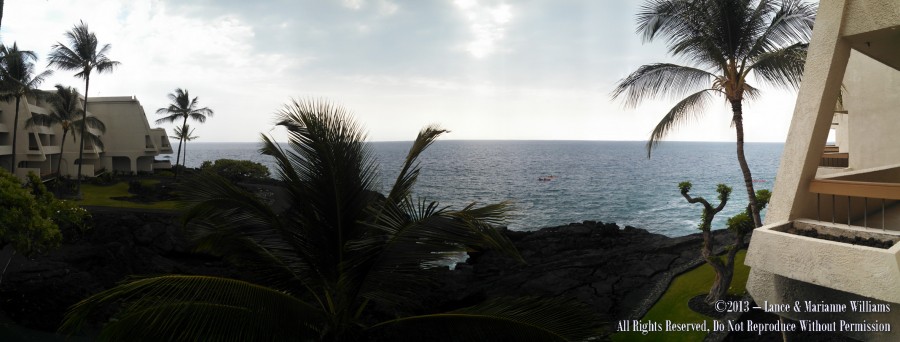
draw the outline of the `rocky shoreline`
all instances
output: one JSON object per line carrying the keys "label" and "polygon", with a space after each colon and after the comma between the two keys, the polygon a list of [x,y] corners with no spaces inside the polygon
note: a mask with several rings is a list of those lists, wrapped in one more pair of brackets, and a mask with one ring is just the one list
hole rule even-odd
{"label": "rocky shoreline", "polygon": [[[442,287],[432,295],[438,303],[442,297],[447,302],[472,302],[484,298],[499,296],[545,296],[575,298],[592,306],[600,314],[612,321],[622,319],[640,319],[658,299],[674,277],[703,263],[699,251],[703,241],[699,233],[673,238],[629,226],[621,228],[614,223],[586,221],[563,226],[546,228],[530,232],[506,231],[527,263],[521,264],[498,252],[488,251],[474,255],[464,264],[458,264],[454,271],[441,271]],[[730,237],[724,230],[712,234],[721,248]]]}
{"label": "rocky shoreline", "polygon": [[[438,274],[439,288],[423,295],[423,299],[440,307],[455,307],[495,296],[559,296],[576,298],[590,305],[610,320],[639,318],[654,304],[674,276],[700,264],[699,251],[702,240],[699,234],[673,238],[628,226],[621,228],[613,223],[587,221],[529,232],[505,231],[528,264],[521,264],[494,251],[474,253],[466,263],[458,264],[455,270],[445,268],[431,269]],[[0,286],[2,309],[17,323],[30,328],[49,331],[56,330],[66,309],[84,297],[110,287],[132,274],[203,274],[236,277],[241,276],[220,259],[191,253],[176,216],[171,213],[125,209],[93,210],[94,228],[78,241],[68,243],[46,255],[30,258],[19,256],[13,258]],[[724,245],[728,233],[716,232],[717,245]],[[0,258],[4,263],[10,252],[6,250]]]}

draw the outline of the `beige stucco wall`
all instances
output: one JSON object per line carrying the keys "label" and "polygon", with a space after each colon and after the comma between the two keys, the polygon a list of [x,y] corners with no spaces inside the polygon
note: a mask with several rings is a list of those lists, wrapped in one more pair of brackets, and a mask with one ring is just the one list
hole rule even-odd
{"label": "beige stucco wall", "polygon": [[[808,300],[836,303],[877,298],[891,303],[892,313],[846,313],[826,315],[790,312],[779,314],[795,319],[841,319],[858,322],[869,321],[891,322],[895,330],[900,324],[900,268],[898,260],[899,244],[887,251],[788,234],[772,230],[776,225],[802,218],[815,218],[817,214],[816,195],[809,192],[809,182],[815,177],[826,139],[834,117],[834,107],[842,82],[847,88],[843,102],[849,113],[847,119],[850,165],[853,170],[900,163],[900,141],[896,138],[900,129],[898,72],[894,68],[900,68],[900,54],[891,54],[900,42],[900,0],[830,0],[821,1],[807,58],[805,71],[767,215],[766,226],[754,232],[745,262],[752,268],[746,288],[756,302],[785,303]],[[896,341],[897,332],[847,334],[860,340]],[[871,59],[865,55],[877,56],[880,61],[888,63],[892,68]],[[851,52],[851,47],[865,53]],[[847,206],[845,201],[837,210]]]}
{"label": "beige stucco wall", "polygon": [[[98,116],[105,124],[108,130],[103,134],[96,130],[90,129],[94,134],[102,135],[101,139],[105,145],[105,149],[89,146],[85,147],[83,174],[89,176],[102,169],[112,170],[115,163],[125,171],[153,171],[153,158],[161,153],[172,153],[170,148],[164,147],[162,143],[166,138],[166,131],[161,128],[151,129],[140,104],[134,97],[99,97],[90,99],[88,109],[89,115]],[[46,103],[41,103],[32,98],[25,98],[20,102],[16,161],[19,165],[18,176],[23,177],[29,170],[45,174],[56,171],[58,163],[62,164],[60,171],[63,175],[74,176],[77,172],[77,165],[73,163],[78,157],[78,140],[72,140],[73,132],[68,133],[63,152],[60,147],[62,140],[62,128],[58,125],[50,127],[36,126],[26,129],[25,122],[33,113],[48,114],[49,110]],[[8,168],[12,151],[13,122],[15,115],[15,102],[0,102],[0,167]],[[35,149],[29,149],[31,139],[32,145]],[[118,159],[117,163],[112,162],[114,157]]]}
{"label": "beige stucco wall", "polygon": [[860,53],[853,51],[850,57],[844,79],[845,91],[844,101],[850,121],[849,130],[850,152],[849,167],[858,170],[900,163],[900,139],[896,138],[900,129],[900,72]]}
{"label": "beige stucco wall", "polygon": [[107,130],[103,137],[105,149],[100,162],[110,170],[129,172],[152,171],[152,164],[154,157],[160,154],[162,137],[166,131],[159,129],[151,129],[144,111],[139,101],[133,97],[97,97],[89,99],[88,110],[105,123]]}

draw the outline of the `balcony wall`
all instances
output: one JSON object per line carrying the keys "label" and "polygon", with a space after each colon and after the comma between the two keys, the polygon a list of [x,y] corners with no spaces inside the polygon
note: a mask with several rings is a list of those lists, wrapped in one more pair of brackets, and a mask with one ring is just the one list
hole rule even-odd
{"label": "balcony wall", "polygon": [[755,270],[761,270],[788,278],[894,303],[900,303],[900,244],[894,244],[890,249],[884,249],[832,241],[787,233],[788,228],[795,227],[814,230],[835,235],[870,237],[900,241],[900,232],[885,232],[870,228],[850,227],[812,220],[797,220],[792,222],[782,222],[761,227],[754,231],[745,263]]}

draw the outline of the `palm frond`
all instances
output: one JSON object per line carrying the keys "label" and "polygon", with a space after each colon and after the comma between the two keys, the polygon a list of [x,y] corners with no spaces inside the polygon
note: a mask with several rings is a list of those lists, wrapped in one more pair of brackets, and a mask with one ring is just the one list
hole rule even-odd
{"label": "palm frond", "polygon": [[428,265],[440,264],[455,254],[464,253],[472,249],[495,249],[520,261],[524,262],[512,242],[499,230],[494,227],[504,219],[509,207],[507,202],[477,207],[473,204],[458,211],[452,211],[447,208],[440,208],[437,203],[423,200],[415,207],[412,201],[403,201],[405,208],[386,207],[377,222],[370,227],[385,234],[373,234],[347,245],[349,250],[358,252],[357,259],[348,260],[349,266],[356,270],[363,297],[390,305],[409,304],[407,299],[418,289],[430,284],[432,280],[421,276],[422,269]]}
{"label": "palm frond", "polygon": [[769,25],[760,24],[761,28],[755,39],[755,43],[747,55],[748,58],[755,58],[760,55],[800,42],[809,42],[817,10],[817,5],[799,0],[784,0],[776,5],[774,1],[762,1],[769,5],[761,16],[765,18],[763,22]]}
{"label": "palm frond", "polygon": [[705,89],[685,97],[675,105],[660,121],[651,133],[646,147],[649,159],[652,151],[666,135],[687,121],[697,120],[702,113],[702,108],[712,99],[712,92],[718,91],[713,89]]}
{"label": "palm frond", "polygon": [[808,45],[804,43],[799,43],[775,51],[759,55],[748,69],[748,72],[753,71],[756,78],[771,85],[789,88],[798,88],[803,73]]}
{"label": "palm frond", "polygon": [[394,334],[387,337],[405,340],[454,341],[464,340],[473,341],[582,341],[592,337],[599,336],[602,319],[586,306],[570,300],[527,298],[499,298],[482,304],[449,312],[400,318],[383,322],[372,326],[368,330],[389,330]]}
{"label": "palm frond", "polygon": [[[241,189],[218,175],[207,173],[190,179],[179,189],[184,195],[183,206],[187,207],[183,215],[184,222],[192,228],[194,240],[201,242],[198,248],[224,256],[228,256],[229,250],[236,245],[240,247],[246,260],[234,259],[235,263],[239,265],[271,258],[273,251],[284,251],[295,248],[294,256],[283,256],[281,261],[266,269],[264,265],[255,265],[255,270],[259,271],[279,285],[294,281],[299,277],[295,274],[309,272],[318,261],[316,254],[306,253],[316,249],[286,226],[282,222],[272,209],[253,194]],[[291,261],[290,274],[284,273],[284,265],[287,261]],[[270,276],[273,272],[283,278],[279,279]],[[248,248],[250,242],[260,249]],[[247,257],[246,253],[255,253],[257,256]]]}
{"label": "palm frond", "polygon": [[36,125],[52,125],[57,123],[60,121],[58,117],[54,115],[43,114],[37,113],[33,113],[31,117],[26,120],[25,125],[26,128],[30,128]]}
{"label": "palm frond", "polygon": [[298,182],[289,188],[295,203],[303,203],[292,211],[299,225],[312,230],[310,235],[323,237],[326,248],[338,248],[332,255],[338,259],[343,257],[342,246],[351,239],[361,233],[358,222],[363,220],[370,199],[376,173],[373,155],[364,143],[365,135],[361,129],[351,118],[347,110],[323,101],[294,101],[278,113],[278,125],[287,128],[291,152],[285,155],[286,159],[276,159],[277,163],[289,162],[290,167],[280,165],[281,173],[289,169],[293,171]]}
{"label": "palm frond", "polygon": [[166,116],[156,120],[156,124],[172,123],[178,120],[184,120],[188,118],[203,123],[210,117],[214,115],[214,111],[206,107],[198,108],[198,100],[196,96],[191,100],[189,93],[186,89],[176,88],[174,92],[167,95],[171,102],[167,107],[163,107],[156,110],[156,114]]}
{"label": "palm frond", "polygon": [[411,191],[417,180],[420,169],[418,162],[419,155],[426,149],[441,135],[450,131],[443,129],[436,125],[431,125],[421,129],[407,154],[405,161],[397,178],[387,197],[387,202],[395,203],[399,200],[406,199],[411,193]]}
{"label": "palm frond", "polygon": [[625,107],[634,107],[647,97],[662,96],[674,97],[679,96],[702,87],[707,87],[716,76],[701,69],[666,63],[656,63],[642,66],[636,71],[620,81],[611,95],[613,99],[625,95]]}
{"label": "palm frond", "polygon": [[243,281],[218,277],[172,275],[134,280],[94,295],[74,305],[67,313],[60,330],[64,332],[74,332],[79,330],[94,311],[101,307],[122,302],[121,309],[115,320],[107,324],[100,336],[102,340],[149,340],[190,341],[212,339],[227,341],[308,339],[318,337],[319,333],[314,327],[321,326],[322,312],[315,307],[285,293]]}

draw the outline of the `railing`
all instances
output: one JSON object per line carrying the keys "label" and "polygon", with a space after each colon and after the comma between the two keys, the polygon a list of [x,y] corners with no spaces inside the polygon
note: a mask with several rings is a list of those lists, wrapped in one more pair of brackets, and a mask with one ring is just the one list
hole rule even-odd
{"label": "railing", "polygon": [[821,157],[819,166],[828,167],[848,167],[849,163],[849,153],[823,153],[822,157]]}
{"label": "railing", "polygon": [[835,153],[839,152],[839,147],[834,145],[826,145],[824,149],[824,152],[827,153]]}
{"label": "railing", "polygon": [[900,183],[875,182],[853,181],[826,179],[815,179],[810,182],[809,191],[816,194],[817,204],[817,220],[821,220],[821,199],[822,195],[831,195],[831,209],[832,223],[836,223],[836,196],[846,197],[847,201],[847,226],[851,225],[852,217],[853,197],[862,198],[863,202],[862,211],[864,228],[868,228],[869,199],[880,200],[881,218],[881,229],[885,231],[885,200],[900,200]]}

